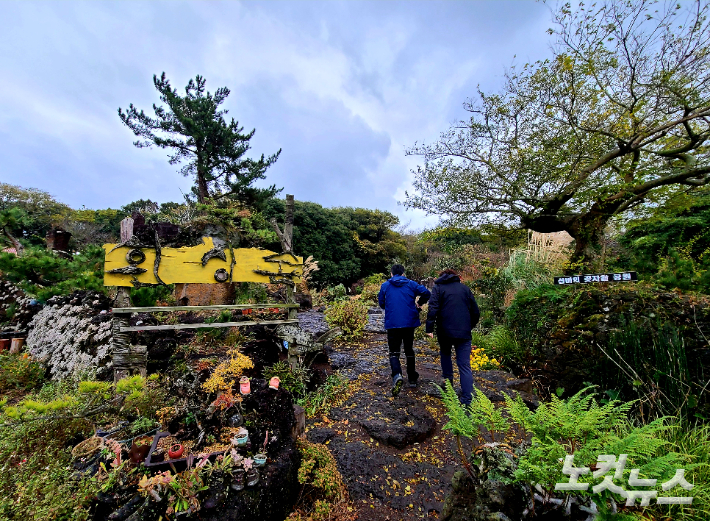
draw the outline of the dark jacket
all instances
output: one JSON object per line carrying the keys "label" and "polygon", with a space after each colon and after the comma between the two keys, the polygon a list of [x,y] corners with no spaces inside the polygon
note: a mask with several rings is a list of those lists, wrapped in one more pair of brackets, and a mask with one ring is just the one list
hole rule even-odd
{"label": "dark jacket", "polygon": [[445,274],[436,280],[429,305],[426,324],[426,333],[432,333],[436,324],[437,335],[457,339],[470,339],[472,330],[478,322],[480,314],[476,301],[470,289],[460,282],[460,278],[455,275]]}
{"label": "dark jacket", "polygon": [[395,275],[382,285],[378,296],[379,306],[385,310],[385,329],[416,327],[420,326],[419,313],[414,299],[419,296],[419,304],[422,305],[428,301],[431,294],[426,287],[399,275]]}

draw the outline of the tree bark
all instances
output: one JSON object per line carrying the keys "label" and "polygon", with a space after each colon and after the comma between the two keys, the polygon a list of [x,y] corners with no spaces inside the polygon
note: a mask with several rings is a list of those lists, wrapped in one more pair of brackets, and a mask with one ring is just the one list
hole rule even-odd
{"label": "tree bark", "polygon": [[24,248],[20,242],[5,228],[3,228],[3,231],[6,236],[11,243],[12,243],[15,248],[18,257],[22,256],[24,252]]}
{"label": "tree bark", "polygon": [[596,267],[595,264],[599,256],[604,229],[612,215],[597,208],[593,208],[590,212],[562,217],[551,215],[540,216],[530,219],[525,219],[521,222],[528,229],[541,233],[550,233],[564,231],[568,232],[575,240],[574,250],[570,259],[570,265],[565,274],[577,273],[581,270],[592,270]]}
{"label": "tree bark", "polygon": [[594,214],[586,214],[574,222],[567,231],[575,240],[575,248],[570,259],[569,267],[565,270],[567,274],[578,273],[582,270],[591,271],[604,268],[599,263],[601,251],[601,246],[604,229],[610,217],[609,216]]}
{"label": "tree bark", "polygon": [[209,198],[209,193],[206,179],[205,178],[204,171],[203,173],[199,167],[197,174],[198,188],[198,202],[204,204],[205,200]]}

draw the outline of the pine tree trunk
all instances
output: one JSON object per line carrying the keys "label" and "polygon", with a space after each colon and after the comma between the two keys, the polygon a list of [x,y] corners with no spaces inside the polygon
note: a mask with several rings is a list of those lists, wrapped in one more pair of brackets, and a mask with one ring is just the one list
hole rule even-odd
{"label": "pine tree trunk", "polygon": [[198,202],[203,203],[209,198],[209,193],[206,179],[203,172],[198,169],[198,175],[197,173],[198,181]]}

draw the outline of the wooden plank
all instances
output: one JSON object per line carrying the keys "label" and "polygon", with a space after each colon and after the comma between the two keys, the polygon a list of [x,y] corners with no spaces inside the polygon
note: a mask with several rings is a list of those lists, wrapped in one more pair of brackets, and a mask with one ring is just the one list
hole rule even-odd
{"label": "wooden plank", "polygon": [[187,329],[210,328],[235,327],[257,325],[277,325],[294,323],[298,323],[298,320],[274,320],[266,321],[250,321],[236,322],[214,323],[182,324],[151,326],[137,326],[123,327],[119,330],[122,332],[139,331],[151,331],[170,330]]}
{"label": "wooden plank", "polygon": [[167,306],[145,307],[135,307],[115,308],[111,310],[116,313],[130,313],[174,311],[192,311],[215,310],[244,309],[262,309],[277,308],[281,309],[296,308],[301,307],[297,304],[241,304],[237,305],[216,305],[194,306]]}
{"label": "wooden plank", "polygon": [[[222,268],[229,274],[233,256],[228,248],[224,248],[225,260],[215,257],[208,260],[204,267],[202,263],[203,255],[214,248],[213,238],[204,236],[202,244],[192,247],[170,248],[162,248],[158,273],[162,281],[167,284],[178,283],[218,283],[215,277],[215,271]],[[235,263],[232,275],[232,282],[249,282],[270,283],[270,276],[258,273],[254,270],[266,272],[278,272],[280,265],[283,274],[292,274],[292,282],[299,283],[303,260],[301,257],[295,258],[289,254],[280,254],[267,250],[255,248],[240,248],[234,250]],[[140,283],[157,284],[153,268],[156,255],[154,248],[139,248],[146,258],[135,266],[147,270],[136,275],[107,272],[130,266],[125,255],[133,248],[125,246],[114,249],[115,244],[106,244],[102,246],[106,252],[104,282],[104,286],[132,286],[131,280],[135,277]],[[265,257],[270,257],[268,263]]]}

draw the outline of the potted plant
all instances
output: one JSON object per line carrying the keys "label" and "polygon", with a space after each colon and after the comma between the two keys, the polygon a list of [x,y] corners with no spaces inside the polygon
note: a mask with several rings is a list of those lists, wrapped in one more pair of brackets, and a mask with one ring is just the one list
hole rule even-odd
{"label": "potted plant", "polygon": [[181,444],[177,443],[172,445],[168,451],[168,455],[170,459],[177,459],[181,457],[183,455],[184,451],[184,446]]}
{"label": "potted plant", "polygon": [[246,471],[242,468],[236,468],[233,472],[233,481],[231,485],[231,488],[236,491],[240,491],[244,489],[246,481]]}
{"label": "potted plant", "polygon": [[129,458],[132,463],[138,465],[145,460],[150,450],[152,438],[150,437],[143,437],[139,438],[135,438],[132,442],[132,444],[129,450]]}
{"label": "potted plant", "polygon": [[253,486],[257,484],[259,480],[259,474],[257,470],[251,467],[251,463],[246,471],[246,486]]}
{"label": "potted plant", "polygon": [[250,381],[248,377],[244,376],[242,376],[240,380],[240,390],[241,394],[245,395],[250,394]]}
{"label": "potted plant", "polygon": [[262,453],[257,453],[259,454],[254,455],[254,464],[259,467],[264,466],[267,460],[267,458],[266,454]]}
{"label": "potted plant", "polygon": [[246,446],[249,440],[248,432],[241,432],[235,436],[234,440],[236,440],[236,444],[238,447],[242,447]]}

